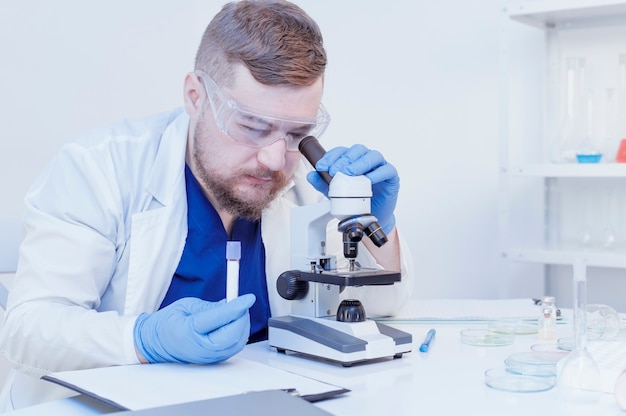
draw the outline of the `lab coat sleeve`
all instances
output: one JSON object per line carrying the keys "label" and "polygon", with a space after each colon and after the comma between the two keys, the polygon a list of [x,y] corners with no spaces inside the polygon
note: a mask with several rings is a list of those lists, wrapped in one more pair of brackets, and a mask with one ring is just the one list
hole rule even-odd
{"label": "lab coat sleeve", "polygon": [[55,371],[138,363],[131,336],[136,316],[125,316],[119,311],[98,311],[101,297],[109,284],[118,258],[117,253],[124,248],[125,235],[119,191],[106,178],[114,167],[104,158],[97,161],[78,144],[67,145],[30,189],[25,201],[25,238],[21,247],[18,269],[9,297],[9,302],[0,336],[0,347],[7,358],[20,370],[36,375]]}

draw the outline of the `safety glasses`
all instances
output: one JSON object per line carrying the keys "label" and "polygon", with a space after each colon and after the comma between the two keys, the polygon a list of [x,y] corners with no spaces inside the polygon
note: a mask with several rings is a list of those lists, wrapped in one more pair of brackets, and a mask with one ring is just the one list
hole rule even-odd
{"label": "safety glasses", "polygon": [[277,141],[284,139],[287,151],[298,151],[298,145],[303,138],[310,136],[320,137],[327,127],[331,118],[321,103],[316,118],[298,118],[269,115],[239,103],[225,94],[209,75],[202,71],[195,72],[203,81],[217,126],[221,132],[227,135],[237,142],[248,147],[259,148],[271,145]]}

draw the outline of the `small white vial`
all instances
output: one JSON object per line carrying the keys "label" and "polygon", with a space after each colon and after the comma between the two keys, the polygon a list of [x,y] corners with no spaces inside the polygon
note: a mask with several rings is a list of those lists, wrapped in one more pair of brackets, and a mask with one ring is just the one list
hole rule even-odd
{"label": "small white vial", "polygon": [[226,300],[230,301],[239,296],[239,263],[241,256],[241,241],[227,241],[226,250],[227,267],[226,296]]}
{"label": "small white vial", "polygon": [[555,297],[547,296],[542,299],[540,307],[541,311],[538,321],[538,338],[542,341],[551,341],[556,340],[557,336],[556,331],[556,312]]}

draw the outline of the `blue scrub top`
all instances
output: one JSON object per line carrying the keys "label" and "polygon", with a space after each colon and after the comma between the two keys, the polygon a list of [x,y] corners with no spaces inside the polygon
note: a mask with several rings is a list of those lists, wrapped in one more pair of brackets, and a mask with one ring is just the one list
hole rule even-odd
{"label": "blue scrub top", "polygon": [[[188,233],[182,257],[160,309],[183,297],[195,297],[210,301],[218,301],[226,297],[226,243],[229,239],[218,213],[204,194],[202,188],[186,165],[185,172],[188,208]],[[265,270],[265,250],[261,235],[261,222],[238,218],[235,222],[231,241],[241,241],[241,249],[239,294],[255,293],[257,302],[250,308],[251,330],[249,343],[267,339],[267,323],[270,316],[270,312]]]}

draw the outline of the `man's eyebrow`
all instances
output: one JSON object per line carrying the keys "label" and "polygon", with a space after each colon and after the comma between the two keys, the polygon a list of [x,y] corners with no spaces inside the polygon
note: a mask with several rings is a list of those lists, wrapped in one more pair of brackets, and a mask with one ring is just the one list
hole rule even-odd
{"label": "man's eyebrow", "polygon": [[290,134],[292,132],[303,132],[305,133],[311,130],[311,128],[315,125],[312,123],[310,124],[303,124],[289,130]]}
{"label": "man's eyebrow", "polygon": [[250,114],[244,113],[240,113],[242,120],[251,122],[265,125],[269,127],[273,127],[275,124],[268,120],[262,117],[257,116]]}
{"label": "man's eyebrow", "polygon": [[273,120],[245,112],[240,112],[239,115],[241,117],[241,121],[264,125],[266,129],[282,128],[284,124],[288,132],[308,132],[316,124],[312,122],[310,123],[304,123],[294,122],[291,125],[289,121],[282,123],[279,121],[274,122]]}

